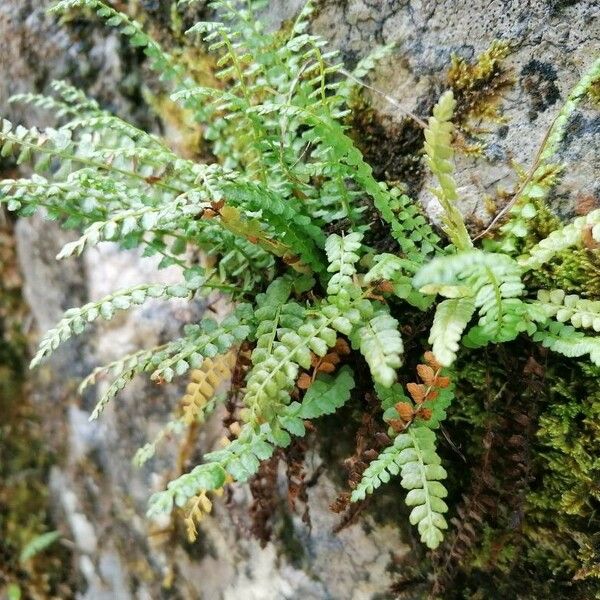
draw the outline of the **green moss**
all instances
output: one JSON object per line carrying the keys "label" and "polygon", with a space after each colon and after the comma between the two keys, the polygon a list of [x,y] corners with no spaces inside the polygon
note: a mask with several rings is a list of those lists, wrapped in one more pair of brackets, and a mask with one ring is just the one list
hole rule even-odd
{"label": "green moss", "polygon": [[[464,461],[453,448],[447,448],[445,463],[452,472],[451,480],[467,479],[450,493],[455,493],[454,505],[460,506],[460,492],[471,487],[467,494],[493,497],[494,507],[482,511],[475,520],[473,504],[464,504],[458,520],[469,521],[476,529],[477,535],[452,567],[442,598],[531,598],[564,597],[586,599],[600,593],[598,566],[600,551],[600,402],[599,369],[551,355],[536,356],[533,347],[515,344],[508,350],[490,349],[483,358],[479,352],[467,356],[456,366],[457,401],[447,434],[472,467],[465,476]],[[456,552],[456,546],[446,544],[439,554]],[[523,436],[524,445],[516,447],[510,437]],[[469,444],[465,445],[464,427],[469,427]]]}
{"label": "green moss", "polygon": [[450,69],[446,78],[453,91],[457,104],[454,120],[456,124],[467,134],[477,133],[476,128],[470,123],[483,120],[498,122],[504,121],[500,112],[500,103],[505,93],[515,82],[511,72],[504,67],[503,62],[510,52],[510,43],[496,40],[491,46],[471,63],[456,55],[452,56]]}

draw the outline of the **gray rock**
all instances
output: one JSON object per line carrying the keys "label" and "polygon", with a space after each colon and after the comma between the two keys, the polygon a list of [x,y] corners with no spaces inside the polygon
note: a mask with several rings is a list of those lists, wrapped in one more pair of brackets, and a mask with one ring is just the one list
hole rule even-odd
{"label": "gray rock", "polygon": [[[501,106],[506,123],[502,128],[492,123],[482,123],[492,134],[483,137],[488,144],[485,160],[458,155],[456,165],[462,212],[485,223],[492,219],[483,200],[486,194],[493,196],[500,190],[511,192],[515,186],[513,160],[528,170],[547,131],[570,91],[598,55],[600,32],[596,2],[493,1],[481,0],[462,2],[419,0],[351,0],[345,3],[324,2],[314,25],[315,29],[341,50],[343,56],[351,61],[363,56],[377,45],[394,43],[396,48],[393,56],[377,70],[372,80],[373,85],[395,100],[393,105],[380,94],[369,94],[373,104],[385,123],[398,123],[408,111],[424,117],[447,85],[445,78],[452,54],[471,60],[487,49],[495,39],[509,41],[513,48],[504,63],[516,79],[515,85],[506,94]],[[599,169],[600,124],[596,113],[583,105],[573,120],[557,158],[568,164],[567,175],[552,195],[551,201],[560,213],[569,213],[577,197],[600,194],[594,173]],[[437,200],[427,190],[433,181],[425,181],[419,197],[432,216],[437,213]]]}

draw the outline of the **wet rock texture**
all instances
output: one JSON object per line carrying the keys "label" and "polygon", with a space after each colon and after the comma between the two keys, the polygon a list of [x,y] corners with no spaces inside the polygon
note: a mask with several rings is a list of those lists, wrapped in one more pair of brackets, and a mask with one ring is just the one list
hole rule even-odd
{"label": "wet rock texture", "polygon": [[[47,440],[62,456],[49,481],[60,528],[74,544],[74,565],[81,584],[76,596],[85,600],[183,598],[264,600],[295,599],[365,600],[388,597],[394,563],[410,550],[406,533],[397,526],[394,509],[383,519],[367,515],[337,535],[332,530],[338,519],[328,508],[340,489],[326,473],[308,491],[312,522],[310,531],[297,515],[280,523],[276,537],[263,548],[248,536],[247,510],[250,500],[247,488],[236,488],[228,505],[218,501],[214,516],[204,521],[198,543],[190,547],[170,522],[150,524],[144,517],[147,496],[174,474],[181,440],[170,440],[142,470],[130,464],[136,449],[154,437],[176,403],[182,389],[157,387],[140,380],[119,396],[98,422],[87,422],[95,400],[93,392],[80,399],[75,391],[77,381],[92,368],[142,346],[156,345],[176,335],[184,323],[198,319],[203,306],[154,303],[120,317],[69,344],[34,376],[35,400],[46,417]],[[371,154],[381,175],[418,180],[422,202],[434,213],[435,207],[426,186],[410,169],[417,133],[403,118],[402,110],[425,116],[444,87],[452,52],[470,60],[488,48],[494,39],[509,40],[513,48],[505,63],[516,83],[505,94],[503,127],[486,123],[484,158],[458,157],[458,179],[463,195],[463,210],[481,221],[489,220],[483,197],[514,186],[513,160],[528,167],[547,129],[568,92],[591,61],[600,32],[593,16],[595,2],[513,1],[323,0],[319,5],[313,28],[334,43],[351,64],[378,44],[396,42],[396,51],[376,72],[371,83],[396,101],[392,104],[379,93],[370,93],[381,150]],[[83,87],[109,107],[149,127],[156,126],[140,99],[142,57],[125,48],[118,36],[80,19],[61,26],[44,14],[45,3],[37,0],[4,0],[0,5],[0,115],[32,124],[49,122],[49,116],[6,104],[11,93],[45,90],[52,79],[65,78]],[[26,296],[39,333],[53,325],[64,310],[116,289],[145,281],[171,281],[179,277],[175,268],[158,272],[155,262],[107,245],[78,260],[55,263],[55,255],[70,236],[38,217],[19,223],[18,242]],[[552,200],[560,211],[568,214],[578,197],[597,196],[593,157],[600,133],[599,117],[584,107],[575,114],[560,153],[570,168]],[[300,3],[275,0],[265,18],[274,26],[292,15]],[[159,27],[169,18],[169,1],[140,3]],[[199,435],[198,448],[213,448],[220,434],[218,417]],[[316,451],[307,460],[309,477],[321,461]]]}

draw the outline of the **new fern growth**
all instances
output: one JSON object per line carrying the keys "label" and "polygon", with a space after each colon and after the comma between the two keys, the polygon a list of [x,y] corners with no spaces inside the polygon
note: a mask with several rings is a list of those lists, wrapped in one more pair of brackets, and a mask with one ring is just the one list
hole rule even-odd
{"label": "new fern growth", "polygon": [[[600,240],[598,210],[557,228],[545,239],[522,251],[510,242],[517,227],[503,227],[493,252],[474,247],[458,207],[459,194],[453,177],[452,116],[455,102],[450,91],[442,95],[425,130],[425,161],[440,186],[434,191],[443,209],[444,242],[415,201],[391,182],[378,181],[344,125],[350,92],[389,49],[377,49],[350,75],[320,37],[309,33],[310,2],[286,34],[264,32],[249,3],[242,8],[231,0],[213,0],[210,4],[222,22],[198,23],[188,31],[190,43],[204,44],[217,57],[219,88],[208,87],[195,79],[178,57],[163,50],[138,23],[99,0],[61,0],[50,10],[54,15],[88,8],[142,49],[176,102],[200,123],[215,160],[210,166],[179,157],[166,142],[112,115],[66,83],[55,83],[52,98],[24,94],[13,99],[53,111],[57,126],[40,131],[1,121],[0,153],[36,170],[30,177],[0,181],[0,202],[25,217],[38,211],[81,233],[57,258],[75,256],[108,239],[162,258],[160,266],[180,265],[183,275],[180,285],[141,285],[67,311],[57,327],[43,337],[32,367],[49,356],[59,345],[97,319],[104,319],[151,299],[227,297],[234,308],[224,317],[187,324],[181,337],[156,348],[144,349],[95,370],[82,384],[82,390],[108,375],[113,378],[89,418],[94,419],[136,375],[146,373],[158,383],[191,373],[191,382],[173,421],[135,457],[138,465],[151,458],[162,436],[199,424],[226,393],[241,402],[233,439],[151,498],[150,516],[184,508],[189,538],[195,538],[197,522],[212,508],[210,496],[232,482],[246,482],[275,451],[306,431],[306,421],[334,413],[350,399],[356,386],[354,370],[364,358],[370,373],[360,378],[361,393],[375,390],[394,441],[366,469],[351,498],[357,502],[399,473],[414,524],[428,548],[437,548],[447,527],[443,465],[436,449],[436,431],[449,409],[454,390],[443,369],[452,365],[463,345],[473,347],[506,342],[526,333],[556,352],[600,362],[598,299],[566,295],[559,289],[534,289],[527,274],[569,248],[585,246],[596,252]],[[419,368],[420,383],[400,385],[405,350],[401,332],[412,325],[405,315],[434,311],[429,340],[432,348]],[[371,234],[374,219],[387,229],[395,249],[379,254]],[[233,359],[242,344],[248,351],[243,370]],[[348,346],[348,339],[354,351],[341,360],[332,349]],[[596,70],[583,77],[582,90],[598,79]],[[204,268],[195,264],[198,251],[207,257]],[[521,227],[526,206],[517,215]]]}

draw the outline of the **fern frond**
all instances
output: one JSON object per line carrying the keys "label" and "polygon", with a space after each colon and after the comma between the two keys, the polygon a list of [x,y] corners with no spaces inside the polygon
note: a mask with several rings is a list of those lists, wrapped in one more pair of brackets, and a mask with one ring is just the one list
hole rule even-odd
{"label": "fern frond", "polygon": [[432,351],[439,363],[444,366],[450,366],[455,360],[460,340],[465,329],[471,319],[476,308],[474,301],[471,297],[446,299],[437,306],[428,342],[432,344]]}
{"label": "fern frond", "polygon": [[392,432],[401,433],[408,428],[415,425],[436,429],[446,417],[446,412],[454,397],[454,386],[446,371],[430,350],[424,354],[425,362],[416,366],[420,380],[424,383],[408,383],[407,388],[410,394],[410,398],[405,394],[401,384],[395,384],[389,388],[376,384],[375,389],[384,410],[383,418],[390,426]]}
{"label": "fern frond", "polygon": [[592,237],[596,242],[600,243],[600,209],[596,209],[583,216],[575,218],[572,222],[554,231],[546,238],[541,241],[530,249],[528,255],[524,256],[519,259],[519,264],[525,269],[535,269],[546,263],[557,254],[582,242],[583,236],[585,231],[589,231]]}
{"label": "fern frond", "polygon": [[274,193],[256,184],[244,184],[238,183],[224,186],[222,191],[233,206],[241,206],[250,212],[262,211],[264,220],[271,224],[278,233],[283,243],[287,245],[318,273],[323,267],[320,256],[317,252],[317,248],[323,246],[325,242],[324,236],[320,228],[314,225],[310,217],[301,213],[299,203],[295,207],[291,200],[284,202]]}
{"label": "fern frond", "polygon": [[[311,351],[318,356],[325,356],[329,348],[335,345],[337,337],[332,325],[334,318],[321,314],[307,316],[303,307],[289,302],[276,314],[277,324],[274,337],[269,330],[270,351],[265,352],[262,343],[252,354],[253,368],[248,378],[244,400],[253,421],[269,420],[278,411],[280,406],[288,403],[300,366],[309,369],[311,362]],[[340,314],[336,310],[335,317]]]}
{"label": "fern frond", "polygon": [[[197,526],[205,517],[211,513],[213,504],[207,495],[205,491],[202,491],[189,501],[186,510],[186,514],[184,520],[188,540],[191,544],[196,541],[198,533]],[[222,488],[218,488],[212,491],[215,495],[222,495]]]}
{"label": "fern frond", "polygon": [[431,171],[437,179],[440,187],[434,191],[444,211],[444,228],[449,238],[459,251],[464,251],[472,248],[472,242],[467,231],[461,214],[456,205],[458,198],[456,183],[452,175],[454,168],[452,161],[454,152],[452,146],[452,135],[454,127],[451,121],[456,102],[451,91],[447,91],[441,97],[433,110],[433,115],[429,118],[428,125],[425,131],[425,143],[426,161]]}
{"label": "fern frond", "polygon": [[327,295],[331,297],[336,296],[336,302],[349,302],[351,297],[351,289],[354,283],[353,278],[356,273],[356,263],[360,260],[360,256],[359,252],[363,236],[361,233],[353,233],[341,237],[336,234],[329,236],[325,245],[329,265],[327,271],[333,273],[327,285]]}
{"label": "fern frond", "polygon": [[[318,375],[305,394],[301,404],[301,407],[297,416],[301,419],[313,419],[333,413],[344,405],[350,397],[350,394],[355,385],[351,369],[347,366],[343,366],[335,376],[322,373]],[[293,409],[292,404],[289,408]]]}
{"label": "fern frond", "polygon": [[367,467],[359,484],[352,494],[352,501],[362,500],[382,483],[387,483],[392,475],[396,475],[401,472],[401,486],[407,490],[406,505],[414,507],[410,514],[410,523],[417,526],[422,541],[431,549],[435,549],[443,539],[442,531],[448,527],[443,515],[449,509],[442,499],[447,496],[447,491],[439,481],[447,477],[435,448],[435,435],[432,430],[426,427],[410,427],[407,433],[399,434],[395,439],[393,445],[388,447]]}
{"label": "fern frond", "polygon": [[205,358],[210,358],[228,352],[234,345],[243,341],[250,334],[250,326],[245,324],[246,320],[242,315],[249,307],[245,305],[238,305],[235,310],[220,323],[210,318],[205,318],[197,325],[187,325],[185,329],[185,336],[171,343],[168,348],[166,357],[161,357],[151,375],[152,380],[170,382],[174,377],[183,375],[191,368],[196,368],[200,366]]}
{"label": "fern frond", "polygon": [[447,493],[443,485],[439,481],[446,478],[447,474],[436,451],[435,444],[435,434],[429,429],[425,427],[415,427],[409,429],[413,452],[407,452],[402,458],[401,486],[409,490],[406,499],[406,504],[414,507],[411,512],[409,518],[411,524],[416,525],[421,536],[421,541],[426,544],[428,548],[435,549],[443,539],[443,530],[447,529],[447,524],[443,515],[449,509],[442,498],[446,497]]}
{"label": "fern frond", "polygon": [[500,243],[502,249],[509,252],[514,250],[517,245],[515,240],[524,237],[529,229],[529,221],[537,215],[540,206],[555,183],[558,175],[562,172],[563,166],[552,163],[552,159],[557,152],[566,130],[571,117],[579,104],[583,100],[593,84],[600,79],[600,59],[596,59],[584,74],[577,84],[570,92],[566,102],[553,122],[540,151],[535,169],[528,183],[523,187],[510,210],[510,219],[500,228],[503,238]]}
{"label": "fern frond", "polygon": [[566,295],[564,291],[559,289],[553,290],[539,290],[538,292],[536,305],[543,311],[546,317],[556,317],[557,321],[564,323],[568,321],[576,328],[592,329],[596,332],[600,332],[600,301],[596,301],[588,299],[582,299],[578,295],[572,294]]}
{"label": "fern frond", "polygon": [[171,512],[174,506],[183,506],[199,493],[221,488],[226,481],[227,473],[237,481],[247,481],[258,469],[261,461],[270,458],[276,446],[287,447],[291,441],[290,433],[294,435],[304,435],[305,431],[303,420],[310,414],[315,418],[327,414],[347,401],[354,386],[354,382],[351,372],[348,368],[344,368],[334,377],[320,376],[320,382],[315,391],[305,396],[306,404],[295,402],[283,408],[271,423],[263,423],[259,426],[248,423],[242,429],[237,439],[227,445],[222,449],[208,454],[204,457],[209,462],[197,466],[190,472],[169,483],[166,490],[155,494],[150,498],[149,517]]}
{"label": "fern frond", "polygon": [[540,161],[542,164],[551,158],[557,151],[559,145],[563,138],[570,118],[576,108],[585,97],[588,91],[594,83],[600,80],[600,58],[596,58],[578,82],[576,86],[571,90],[565,103],[553,123],[540,156]]}
{"label": "fern frond", "polygon": [[163,78],[167,80],[183,76],[184,72],[169,54],[162,49],[158,43],[144,32],[141,26],[137,21],[110,7],[101,0],[60,0],[53,4],[49,10],[51,14],[61,15],[75,9],[87,8],[92,10],[110,26],[119,29],[123,35],[127,36],[131,45],[135,47],[140,47],[149,58],[151,67]]}
{"label": "fern frond", "polygon": [[357,487],[353,490],[351,497],[352,502],[363,500],[383,483],[388,483],[392,476],[399,475],[402,464],[400,457],[401,453],[406,449],[411,447],[412,443],[410,436],[406,434],[396,436],[392,445],[384,449],[377,458],[372,461],[364,472],[361,480]]}
{"label": "fern frond", "polygon": [[433,298],[422,294],[412,286],[412,278],[419,266],[412,261],[387,253],[382,253],[375,256],[373,260],[374,264],[366,274],[363,281],[367,284],[375,284],[383,282],[388,282],[392,285],[394,294],[399,298],[404,299],[410,304],[421,310],[425,310],[430,307],[433,302]]}
{"label": "fern frond", "polygon": [[396,238],[403,251],[410,260],[417,264],[424,262],[430,255],[443,253],[440,244],[441,240],[423,213],[419,203],[402,193],[394,186],[390,190],[391,197],[390,206],[406,234]]}
{"label": "fern frond", "polygon": [[483,345],[492,341],[500,342],[514,339],[520,332],[532,327],[526,316],[526,307],[519,297],[523,294],[524,286],[521,280],[521,271],[518,264],[509,256],[497,253],[488,253],[477,250],[435,258],[419,270],[413,279],[413,285],[423,293],[433,294],[438,293],[449,298],[471,297],[480,315],[478,326],[470,331],[469,344],[473,346]]}
{"label": "fern frond", "polygon": [[400,243],[407,237],[405,231],[391,207],[393,198],[386,185],[377,181],[373,176],[371,166],[365,162],[360,151],[356,147],[351,139],[346,135],[342,126],[328,115],[319,113],[309,109],[292,106],[280,107],[284,114],[296,117],[302,122],[310,125],[310,129],[303,134],[303,138],[308,142],[317,146],[325,146],[331,156],[330,164],[338,163],[346,177],[354,180],[373,200],[375,206],[384,220],[390,225],[393,237]]}
{"label": "fern frond", "polygon": [[546,328],[538,331],[533,335],[533,340],[537,342],[541,342],[543,346],[570,358],[580,357],[589,354],[591,362],[596,366],[600,366],[600,337],[595,337],[587,336],[582,332],[569,325],[555,321],[550,321]]}
{"label": "fern frond", "polygon": [[230,351],[213,359],[205,358],[199,369],[192,369],[190,377],[190,382],[186,388],[186,392],[181,400],[182,418],[184,422],[188,426],[203,420],[204,409],[208,402],[214,395],[219,386],[230,378],[236,359],[235,353]]}
{"label": "fern frond", "polygon": [[145,444],[136,451],[132,460],[132,464],[138,468],[140,468],[148,461],[155,456],[157,449],[161,442],[173,434],[178,435],[182,433],[187,429],[185,425],[180,419],[174,419],[166,423],[152,441]]}
{"label": "fern frond", "polygon": [[41,340],[38,351],[31,362],[31,368],[33,368],[52,353],[58,346],[74,335],[82,334],[87,324],[94,322],[99,318],[106,320],[111,320],[117,310],[126,310],[136,305],[140,305],[152,298],[190,298],[195,290],[202,284],[199,280],[193,282],[175,285],[145,284],[118,291],[94,302],[89,303],[81,307],[69,309],[55,328],[48,331]]}
{"label": "fern frond", "polygon": [[396,380],[397,376],[396,371],[402,364],[403,344],[398,321],[387,312],[380,309],[372,318],[352,334],[351,339],[354,346],[359,348],[369,366],[374,381],[385,387],[391,386]]}
{"label": "fern frond", "polygon": [[174,377],[183,375],[191,368],[199,368],[205,358],[211,358],[229,351],[231,347],[244,340],[248,335],[250,330],[248,326],[242,324],[240,307],[220,323],[210,319],[204,319],[199,325],[186,325],[185,336],[149,351],[141,351],[114,362],[107,367],[97,369],[81,383],[80,390],[95,382],[100,373],[110,371],[115,377],[98,401],[89,419],[96,420],[109,402],[138,374],[149,372],[153,380],[171,382]]}

